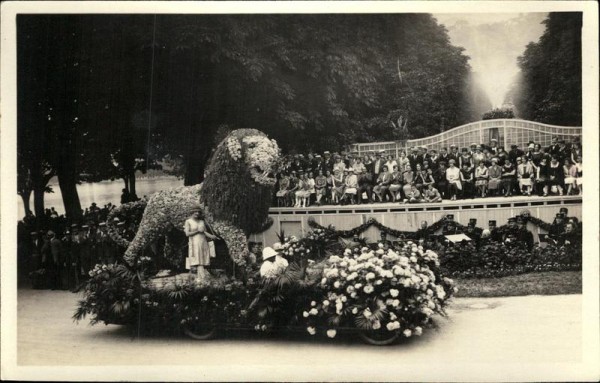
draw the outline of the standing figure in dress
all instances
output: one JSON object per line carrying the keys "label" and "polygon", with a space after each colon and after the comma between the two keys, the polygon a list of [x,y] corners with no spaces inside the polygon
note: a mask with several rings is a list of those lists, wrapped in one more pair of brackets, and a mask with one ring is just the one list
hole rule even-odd
{"label": "standing figure in dress", "polygon": [[196,266],[197,274],[199,280],[205,277],[207,272],[204,268],[210,265],[210,250],[208,242],[208,239],[214,240],[217,237],[207,232],[204,220],[202,219],[199,211],[195,211],[189,219],[185,221],[184,227],[184,231],[189,240],[188,245],[188,264],[190,271],[190,275],[192,272],[192,267]]}

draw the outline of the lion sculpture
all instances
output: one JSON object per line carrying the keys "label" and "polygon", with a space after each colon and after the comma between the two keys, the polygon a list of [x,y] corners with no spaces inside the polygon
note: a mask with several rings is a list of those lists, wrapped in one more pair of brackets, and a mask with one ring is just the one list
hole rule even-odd
{"label": "lion sculpture", "polygon": [[[263,133],[254,129],[240,129],[232,132],[217,146],[208,163],[204,181],[198,185],[181,187],[156,193],[149,199],[137,232],[124,254],[124,259],[131,267],[137,263],[142,250],[160,237],[165,236],[174,228],[182,230],[185,220],[195,211],[199,210],[204,219],[217,235],[225,241],[232,259],[239,266],[244,266],[248,253],[247,235],[263,231],[271,225],[272,221],[268,216],[273,190],[276,180],[274,175],[279,157],[279,149],[275,140],[271,140]],[[112,211],[109,217],[115,217],[121,206]]]}

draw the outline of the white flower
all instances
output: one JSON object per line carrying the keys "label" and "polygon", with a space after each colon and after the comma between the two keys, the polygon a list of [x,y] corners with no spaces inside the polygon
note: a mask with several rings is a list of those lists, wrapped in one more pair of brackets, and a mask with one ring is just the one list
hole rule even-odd
{"label": "white flower", "polygon": [[316,329],[314,327],[310,326],[306,328],[308,329],[307,330],[310,335],[315,335],[316,333]]}
{"label": "white flower", "polygon": [[309,313],[306,311],[303,312],[303,317],[305,317],[305,318],[309,316]]}
{"label": "white flower", "polygon": [[351,294],[351,298],[356,298],[357,294],[356,292],[352,292]]}
{"label": "white flower", "polygon": [[331,329],[327,330],[327,336],[330,338],[334,338],[336,336],[337,332],[335,329]]}
{"label": "white flower", "polygon": [[379,249],[375,252],[378,254],[382,255],[384,254],[384,250],[383,249]]}
{"label": "white flower", "polygon": [[428,303],[428,308],[432,309],[432,310],[436,308],[434,307],[436,307],[434,302],[430,301]]}
{"label": "white flower", "polygon": [[311,301],[311,306],[314,307],[316,306],[316,301]]}
{"label": "white flower", "polygon": [[394,307],[398,307],[400,305],[400,301],[398,299],[394,299],[392,302],[392,306]]}
{"label": "white flower", "polygon": [[318,314],[318,310],[315,308],[314,308],[310,310],[309,313],[309,314],[313,315],[317,315]]}
{"label": "white flower", "polygon": [[364,287],[363,291],[368,294],[372,293],[374,291],[374,287],[372,285],[368,285]]}
{"label": "white flower", "polygon": [[369,274],[368,272],[365,278],[368,280],[375,279],[376,276],[375,275],[373,272],[369,272]]}
{"label": "white flower", "polygon": [[418,260],[417,259],[415,256],[411,256],[410,259],[411,262],[416,263],[417,263]]}
{"label": "white flower", "polygon": [[352,310],[352,314],[357,314],[358,312],[358,308],[354,307]]}
{"label": "white flower", "polygon": [[378,246],[378,248],[383,249],[384,247],[385,246],[381,243],[379,243]]}
{"label": "white flower", "polygon": [[370,318],[372,315],[372,313],[369,308],[368,308],[363,311],[363,315],[367,318]]}
{"label": "white flower", "polygon": [[428,296],[433,296],[434,293],[433,292],[431,289],[427,289],[426,293],[427,293]]}
{"label": "white flower", "polygon": [[346,288],[346,292],[350,294],[351,293],[355,291],[354,287],[353,286],[349,286]]}
{"label": "white flower", "polygon": [[336,312],[337,314],[341,314],[341,313],[343,309],[343,304],[340,300],[340,302],[336,303]]}
{"label": "white flower", "polygon": [[340,299],[341,301],[345,303],[347,301],[347,297],[344,295],[342,295]]}
{"label": "white flower", "polygon": [[393,322],[388,322],[386,326],[386,327],[388,330],[389,331],[393,331],[399,328],[399,323],[395,321]]}
{"label": "white flower", "polygon": [[341,258],[339,256],[334,255],[330,256],[329,261],[329,262],[334,263],[336,263],[341,262]]}
{"label": "white flower", "polygon": [[324,300],[323,302],[323,306],[327,307],[328,305],[329,307],[330,302],[328,300]]}
{"label": "white flower", "polygon": [[334,282],[334,286],[336,289],[340,287],[340,285],[341,285],[339,281],[335,281],[337,282]]}
{"label": "white flower", "polygon": [[422,335],[422,328],[420,326],[416,326],[418,327],[415,327],[414,331],[414,335],[418,336]]}
{"label": "white flower", "polygon": [[391,296],[395,298],[396,297],[399,295],[399,290],[395,289],[390,289],[390,291],[389,291]]}
{"label": "white flower", "polygon": [[397,317],[392,311],[390,314],[390,320],[394,321],[395,319],[396,321]]}
{"label": "white flower", "polygon": [[373,323],[372,328],[375,330],[377,330],[381,328],[381,324],[379,320],[377,320]]}
{"label": "white flower", "polygon": [[327,283],[327,279],[325,278],[324,277],[321,281],[321,284],[325,285]]}
{"label": "white flower", "polygon": [[436,293],[439,299],[444,299],[446,295],[446,293],[442,286],[437,285],[436,288]]}
{"label": "white flower", "polygon": [[384,282],[381,280],[376,280],[375,283],[375,285],[380,285]]}
{"label": "white flower", "polygon": [[350,249],[346,248],[348,249],[345,249],[344,254],[345,255],[350,255],[352,253]]}
{"label": "white flower", "polygon": [[357,289],[357,290],[361,288],[362,286],[362,284],[360,283],[358,283],[354,285],[355,289]]}
{"label": "white flower", "polygon": [[406,329],[403,331],[403,335],[406,337],[410,337],[412,335],[412,331],[410,329]]}
{"label": "white flower", "polygon": [[346,267],[348,266],[348,262],[346,261],[342,261],[341,263],[340,261],[340,266],[342,267]]}

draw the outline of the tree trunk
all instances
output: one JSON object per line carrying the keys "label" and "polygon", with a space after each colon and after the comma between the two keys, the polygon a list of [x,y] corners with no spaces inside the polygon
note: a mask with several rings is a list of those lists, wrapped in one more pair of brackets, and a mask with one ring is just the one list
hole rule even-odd
{"label": "tree trunk", "polygon": [[45,186],[41,186],[40,188],[39,184],[36,188],[35,186],[33,193],[34,193],[34,208],[35,214],[38,219],[42,219],[43,216],[44,218],[44,213],[45,207],[44,202]]}
{"label": "tree trunk", "polygon": [[125,188],[128,192],[130,192],[129,185],[129,180],[127,176],[125,176],[121,179],[123,179]]}
{"label": "tree trunk", "polygon": [[31,212],[30,203],[30,199],[32,192],[32,190],[29,190],[22,193],[19,193],[22,199],[25,212],[25,214],[26,216],[30,214]]}
{"label": "tree trunk", "polygon": [[74,172],[65,171],[63,172],[59,172],[58,177],[59,185],[67,218],[72,222],[76,222],[82,218],[81,206],[76,186],[76,176]]}
{"label": "tree trunk", "polygon": [[129,179],[129,191],[132,197],[135,195],[136,195],[136,185],[135,174],[135,170],[132,170],[129,175],[128,177]]}

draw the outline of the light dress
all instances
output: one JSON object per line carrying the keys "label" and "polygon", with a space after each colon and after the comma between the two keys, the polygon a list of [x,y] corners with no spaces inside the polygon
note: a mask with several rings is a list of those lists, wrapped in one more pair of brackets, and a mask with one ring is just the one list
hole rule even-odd
{"label": "light dress", "polygon": [[190,259],[189,266],[208,266],[210,263],[210,251],[208,242],[205,233],[206,229],[204,221],[201,220],[197,221],[191,217],[184,223],[184,231],[186,235],[199,231],[199,232],[189,237],[188,250],[188,256]]}

